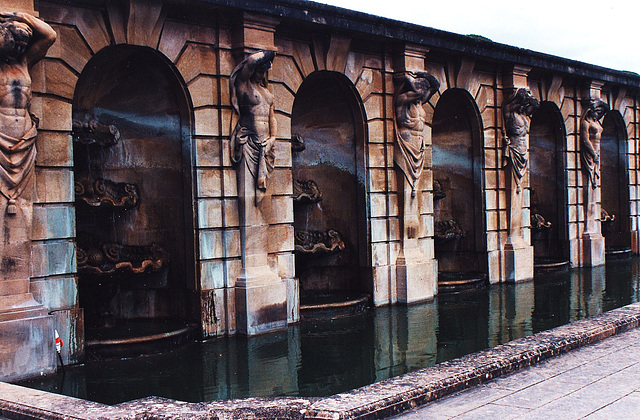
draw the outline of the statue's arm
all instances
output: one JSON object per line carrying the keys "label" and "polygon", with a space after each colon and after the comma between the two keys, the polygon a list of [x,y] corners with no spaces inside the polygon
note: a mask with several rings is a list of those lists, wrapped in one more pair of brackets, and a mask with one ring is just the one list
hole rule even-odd
{"label": "statue's arm", "polygon": [[242,82],[245,82],[249,80],[257,67],[262,65],[267,62],[271,62],[275,57],[275,52],[271,51],[259,51],[259,52],[251,54],[246,60],[243,67],[238,76],[237,79]]}
{"label": "statue's arm", "polygon": [[393,76],[394,80],[397,84],[401,86],[400,88],[402,89],[402,84],[407,83],[411,86],[412,90],[414,88],[414,84],[412,83],[413,79],[413,78],[410,72],[401,72],[403,73],[398,73]]}
{"label": "statue's arm", "polygon": [[269,110],[269,122],[270,120],[269,129],[269,135],[271,139],[275,140],[277,131],[277,121],[275,115],[274,109],[274,105],[272,103]]}
{"label": "statue's arm", "polygon": [[33,32],[31,45],[28,48],[25,55],[28,65],[33,65],[44,57],[47,51],[55,41],[57,36],[56,32],[45,22],[29,14],[20,12],[12,13],[0,12],[0,17],[5,21],[13,21],[25,23],[27,25],[31,28]]}

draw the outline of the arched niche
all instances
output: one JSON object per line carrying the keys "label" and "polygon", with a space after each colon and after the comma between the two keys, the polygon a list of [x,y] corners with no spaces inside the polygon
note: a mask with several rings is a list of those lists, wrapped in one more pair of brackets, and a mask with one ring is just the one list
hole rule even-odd
{"label": "arched niche", "polygon": [[295,96],[292,114],[292,132],[294,137],[304,140],[304,151],[293,142],[294,228],[296,239],[296,276],[300,279],[301,303],[313,302],[317,297],[327,295],[343,296],[361,292],[372,292],[371,280],[367,274],[368,248],[365,208],[364,141],[366,134],[364,111],[358,93],[347,77],[340,73],[328,71],[318,71],[309,75],[301,85]]}
{"label": "arched niche", "polygon": [[432,144],[433,152],[432,165],[434,185],[435,253],[438,262],[439,276],[442,281],[442,273],[478,272],[486,275],[487,269],[485,246],[484,224],[482,220],[482,168],[481,147],[482,131],[479,113],[474,100],[466,90],[454,88],[446,91],[440,97],[434,110],[432,129]]}
{"label": "arched niche", "polygon": [[602,132],[600,150],[601,176],[601,194],[602,222],[602,232],[605,237],[606,250],[608,254],[628,251],[631,247],[630,222],[629,185],[627,171],[627,138],[624,120],[618,111],[609,111],[602,120]]}
{"label": "arched niche", "polygon": [[170,62],[152,48],[122,45],[103,49],[89,61],[79,77],[73,98],[74,148],[74,167],[76,186],[76,216],[78,251],[79,295],[80,306],[84,308],[88,339],[92,333],[131,319],[169,319],[186,320],[193,311],[188,308],[189,290],[195,287],[194,216],[190,158],[191,106],[182,81]]}
{"label": "arched niche", "polygon": [[568,256],[566,209],[566,183],[564,167],[564,153],[565,131],[562,116],[556,104],[546,101],[542,101],[540,107],[531,117],[530,130],[530,192],[531,240],[534,247],[534,264],[539,267],[547,265],[566,261]]}

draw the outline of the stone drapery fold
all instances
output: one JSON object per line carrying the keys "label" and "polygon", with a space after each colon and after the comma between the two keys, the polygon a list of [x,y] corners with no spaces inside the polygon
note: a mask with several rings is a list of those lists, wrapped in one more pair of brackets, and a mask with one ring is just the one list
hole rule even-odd
{"label": "stone drapery fold", "polygon": [[[401,129],[398,125],[397,116],[394,121],[396,136],[394,159],[394,163],[399,167],[404,174],[413,191],[415,191],[424,166],[424,154],[425,150],[424,137],[417,141],[407,140],[403,138]],[[407,109],[406,117],[401,122],[402,128],[407,129],[414,129],[424,124],[417,110],[411,109],[420,105],[412,104]]]}
{"label": "stone drapery fold", "polygon": [[14,200],[20,196],[28,184],[34,172],[36,153],[35,143],[37,133],[36,124],[32,121],[31,126],[20,139],[0,133],[0,192],[9,200]]}
{"label": "stone drapery fold", "polygon": [[505,144],[503,155],[503,167],[511,166],[511,170],[516,186],[518,193],[521,189],[521,181],[525,174],[528,162],[528,153],[526,144],[521,144],[521,142],[515,142],[515,144],[507,138]]}
{"label": "stone drapery fold", "polygon": [[269,139],[261,140],[258,134],[238,124],[233,131],[231,138],[231,148],[233,152],[231,157],[233,164],[239,164],[243,157],[250,173],[256,183],[256,204],[260,203],[265,196],[269,177],[274,168],[275,158],[274,141]]}

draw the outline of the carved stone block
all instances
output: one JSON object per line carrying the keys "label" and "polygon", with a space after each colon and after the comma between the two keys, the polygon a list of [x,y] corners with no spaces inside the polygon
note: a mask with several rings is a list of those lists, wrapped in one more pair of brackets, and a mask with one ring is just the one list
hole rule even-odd
{"label": "carved stone block", "polygon": [[0,341],[2,345],[0,349],[0,359],[2,363],[0,372],[5,381],[17,380],[23,378],[40,374],[53,373],[56,364],[54,345],[53,318],[44,311],[29,317],[23,317],[16,319],[2,320],[3,314],[0,310]]}
{"label": "carved stone block", "polygon": [[594,267],[603,265],[605,262],[605,239],[602,235],[597,233],[595,234],[586,232],[581,236],[582,250],[582,266],[587,267]]}
{"label": "carved stone block", "polygon": [[412,304],[432,300],[437,293],[437,280],[438,276],[437,261],[433,259],[429,260],[415,261],[408,260],[404,258],[397,258],[396,264],[397,299],[399,303]]}

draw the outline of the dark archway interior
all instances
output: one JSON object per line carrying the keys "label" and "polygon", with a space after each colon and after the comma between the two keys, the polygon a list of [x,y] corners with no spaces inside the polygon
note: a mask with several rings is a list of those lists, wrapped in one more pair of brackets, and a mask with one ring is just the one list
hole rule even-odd
{"label": "dark archway interior", "polygon": [[486,258],[481,257],[483,225],[481,221],[481,183],[479,175],[480,165],[479,149],[481,136],[477,109],[466,91],[455,89],[444,91],[438,102],[434,112],[432,129],[433,159],[435,236],[435,252],[440,272],[466,272],[475,271],[486,272]]}
{"label": "dark archway interior", "polygon": [[[180,81],[165,60],[150,48],[119,46],[103,50],[90,61],[80,77],[75,94],[73,107],[74,129],[74,165],[76,185],[76,215],[78,238],[79,305],[84,308],[88,336],[92,329],[106,329],[125,319],[187,319],[188,289],[193,287],[193,222],[191,184],[188,154],[189,142],[189,105]],[[114,136],[115,128],[119,134],[119,139]]]}
{"label": "dark archway interior", "polygon": [[568,255],[566,239],[567,235],[565,231],[567,227],[565,213],[564,199],[565,183],[562,154],[564,137],[562,117],[555,104],[543,101],[540,107],[531,117],[530,130],[530,196],[531,228],[532,243],[536,260],[542,263],[550,261],[565,261]]}
{"label": "dark archway interior", "polygon": [[617,111],[613,111],[606,114],[602,122],[603,130],[601,140],[601,149],[600,153],[601,165],[601,204],[603,212],[602,225],[602,232],[605,237],[605,245],[608,251],[629,249],[631,242],[629,219],[629,189],[626,171],[626,138],[624,121]]}
{"label": "dark archway interior", "polygon": [[297,92],[292,115],[292,132],[294,136],[299,135],[304,142],[304,150],[293,151],[294,205],[294,225],[296,240],[296,275],[300,280],[302,303],[309,302],[326,293],[346,293],[370,291],[371,287],[362,268],[366,260],[366,232],[364,208],[364,179],[361,166],[364,126],[362,109],[353,87],[345,76],[339,73],[323,71],[312,74],[305,80]]}

